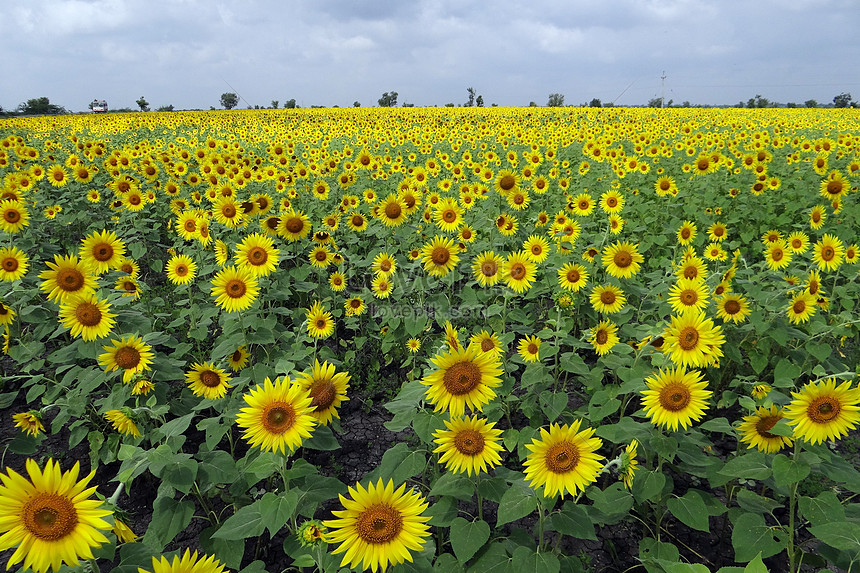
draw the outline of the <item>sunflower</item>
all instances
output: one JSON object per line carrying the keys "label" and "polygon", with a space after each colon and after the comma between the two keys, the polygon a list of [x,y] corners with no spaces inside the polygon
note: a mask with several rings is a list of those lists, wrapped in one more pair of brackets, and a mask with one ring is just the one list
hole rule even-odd
{"label": "sunflower", "polygon": [[311,230],[310,220],[303,212],[290,209],[280,215],[280,220],[277,229],[278,235],[293,243],[308,236]]}
{"label": "sunflower", "polygon": [[315,181],[311,189],[314,197],[321,201],[327,199],[329,195],[330,191],[330,187],[325,180],[320,179]]}
{"label": "sunflower", "polygon": [[697,256],[692,256],[685,259],[676,269],[676,274],[679,278],[696,279],[704,280],[707,276],[708,273],[707,268],[703,260]]}
{"label": "sunflower", "polygon": [[679,427],[686,429],[701,418],[708,407],[707,401],[712,395],[711,391],[706,390],[707,382],[702,380],[702,374],[697,370],[687,371],[684,365],[673,369],[661,370],[653,376],[646,378],[647,390],[642,391],[642,405],[646,414],[655,425],[676,431]]}
{"label": "sunflower", "polygon": [[[223,573],[225,565],[216,560],[214,556],[205,556],[205,554],[198,557],[198,553],[196,550],[192,553],[187,547],[181,558],[177,555],[173,556],[172,561],[162,555],[159,559],[152,557],[152,573]],[[139,573],[151,573],[142,568],[138,568]]]}
{"label": "sunflower", "polygon": [[329,275],[328,283],[330,287],[333,291],[338,292],[345,290],[346,286],[346,278],[344,274],[340,272],[334,272]]}
{"label": "sunflower", "polygon": [[495,424],[484,419],[474,416],[451,419],[444,421],[446,428],[433,432],[434,442],[437,446],[432,452],[442,454],[438,463],[445,464],[446,468],[455,473],[467,473],[470,477],[473,472],[477,475],[501,464],[501,457],[499,453],[502,449],[501,438],[502,430],[495,428]]}
{"label": "sunflower", "polygon": [[813,247],[813,260],[818,266],[819,270],[837,270],[843,261],[844,251],[843,241],[834,235],[829,234],[825,234]]}
{"label": "sunflower", "polygon": [[250,353],[248,350],[247,345],[241,345],[228,357],[228,365],[233,372],[238,372],[244,368],[248,363],[250,357]]}
{"label": "sunflower", "polygon": [[784,418],[784,413],[775,405],[771,405],[770,408],[757,407],[755,414],[744,417],[742,423],[738,426],[737,431],[741,436],[740,441],[748,444],[749,449],[755,448],[764,453],[777,453],[784,447],[791,447],[793,442],[789,437],[774,434],[770,432],[779,420]]}
{"label": "sunflower", "polygon": [[503,350],[502,342],[495,333],[490,333],[485,330],[481,330],[480,332],[475,334],[470,337],[470,347],[474,346],[482,353],[489,353],[496,357],[500,356]]}
{"label": "sunflower", "polygon": [[111,313],[109,303],[98,299],[94,293],[90,292],[67,297],[61,304],[59,314],[61,322],[65,327],[69,328],[73,337],[81,337],[86,341],[90,341],[105,337],[109,334],[115,323],[114,319],[116,315]]}
{"label": "sunflower", "polygon": [[579,216],[590,216],[594,210],[595,204],[593,199],[589,193],[581,193],[568,202],[568,208],[575,214]]}
{"label": "sunflower", "polygon": [[264,451],[286,453],[286,447],[292,452],[299,447],[304,439],[310,437],[313,429],[317,422],[313,415],[312,399],[301,386],[295,384],[287,377],[279,377],[272,381],[266,377],[262,386],[258,385],[243,397],[247,407],[242,408],[236,418],[237,425],[243,431],[242,435],[252,447],[258,447]]}
{"label": "sunflower", "polygon": [[381,477],[376,484],[370,483],[366,490],[360,483],[348,488],[351,499],[338,495],[344,510],[336,510],[332,512],[336,519],[324,521],[323,525],[332,529],[326,536],[328,543],[341,543],[332,553],[336,555],[344,552],[340,567],[348,565],[352,568],[370,569],[375,573],[379,568],[384,572],[390,563],[396,565],[406,561],[413,562],[411,551],[422,551],[426,538],[430,536],[429,527],[426,523],[432,518],[421,514],[429,507],[424,498],[415,490],[406,491],[406,483],[395,490],[392,479],[384,485]]}
{"label": "sunflower", "polygon": [[367,219],[362,213],[354,212],[347,215],[346,219],[348,227],[352,230],[356,232],[361,232],[367,229],[368,223]]}
{"label": "sunflower", "polygon": [[787,248],[794,254],[802,254],[808,249],[809,243],[809,238],[807,234],[801,231],[794,231],[786,239]]}
{"label": "sunflower", "polygon": [[195,240],[199,235],[199,228],[201,221],[201,219],[198,212],[194,210],[186,211],[180,213],[176,220],[175,225],[176,232],[185,240]]}
{"label": "sunflower", "polygon": [[474,258],[472,265],[473,275],[476,281],[483,287],[489,287],[498,283],[502,278],[501,271],[504,265],[504,259],[492,251],[486,251]]}
{"label": "sunflower", "polygon": [[177,254],[172,256],[167,262],[165,266],[168,280],[173,284],[178,285],[187,284],[193,281],[196,275],[197,265],[190,256]]}
{"label": "sunflower", "polygon": [[743,322],[750,313],[749,305],[744,295],[727,293],[722,295],[716,300],[717,316],[725,322],[730,320],[735,323]]}
{"label": "sunflower", "polygon": [[559,285],[566,290],[577,292],[583,288],[587,283],[589,275],[585,267],[576,263],[569,262],[564,264],[557,272]]}
{"label": "sunflower", "polygon": [[435,236],[431,241],[424,245],[422,249],[422,260],[425,270],[432,276],[439,278],[446,276],[456,265],[459,260],[456,244],[453,240],[445,237]]}
{"label": "sunflower", "polygon": [[786,242],[782,240],[778,240],[767,244],[765,252],[765,258],[766,264],[769,269],[778,271],[786,267],[790,264],[792,257],[792,252],[788,247]]}
{"label": "sunflower", "polygon": [[727,254],[725,250],[724,251],[718,242],[712,242],[705,247],[704,253],[704,257],[712,261],[723,261],[727,259]]}
{"label": "sunflower", "polygon": [[132,386],[131,394],[135,396],[140,395],[147,396],[154,388],[154,384],[151,380],[145,379],[140,379]]}
{"label": "sunflower", "polygon": [[811,270],[808,276],[805,286],[811,295],[817,296],[823,294],[824,294],[821,283],[821,277],[817,270]]}
{"label": "sunflower", "polygon": [[626,298],[622,290],[618,287],[612,284],[605,285],[596,285],[589,296],[590,303],[595,310],[602,313],[611,314],[617,313],[623,308],[626,303]]}
{"label": "sunflower", "polygon": [[212,206],[213,215],[216,221],[230,228],[235,228],[243,225],[245,216],[240,206],[234,197],[230,196],[219,196],[214,202]]}
{"label": "sunflower", "polygon": [[225,266],[229,258],[229,250],[227,246],[224,242],[219,239],[215,241],[214,249],[216,261],[217,264],[222,267]]}
{"label": "sunflower", "polygon": [[212,400],[216,400],[222,398],[226,395],[227,389],[231,387],[229,383],[231,379],[227,373],[222,369],[216,368],[214,364],[209,362],[202,363],[193,363],[189,372],[185,373],[186,382],[194,395],[200,397]]}
{"label": "sunflower", "polygon": [[549,255],[549,241],[545,238],[533,235],[523,242],[522,248],[528,258],[535,263],[542,263]]}
{"label": "sunflower", "polygon": [[215,297],[216,304],[227,312],[236,312],[245,310],[253,304],[259,294],[258,283],[252,272],[244,268],[237,268],[233,266],[228,266],[219,271],[211,281],[211,295]]}
{"label": "sunflower", "polygon": [[359,316],[365,313],[366,308],[365,304],[360,296],[354,296],[346,300],[344,304],[345,316]]}
{"label": "sunflower", "polygon": [[815,312],[816,309],[817,297],[811,294],[808,289],[804,290],[794,295],[787,309],[787,314],[791,323],[798,324],[808,321]]}
{"label": "sunflower", "polygon": [[837,440],[848,434],[849,431],[855,429],[860,421],[860,389],[851,387],[851,381],[846,381],[837,386],[836,378],[830,378],[817,383],[813,382],[808,383],[798,392],[792,392],[793,400],[783,409],[789,425],[794,426],[794,437],[816,444],[828,440]]}
{"label": "sunflower", "polygon": [[717,359],[723,355],[721,347],[725,342],[725,338],[720,327],[715,325],[711,319],[707,318],[704,312],[692,310],[679,315],[673,316],[670,324],[664,331],[662,335],[664,341],[663,350],[676,365],[700,367],[713,365]]}
{"label": "sunflower", "polygon": [[493,389],[501,385],[499,377],[502,371],[498,358],[490,353],[481,353],[477,347],[471,347],[454,351],[450,350],[435,356],[431,361],[437,369],[420,382],[428,387],[426,391],[427,400],[434,405],[434,411],[439,412],[449,411],[451,417],[459,417],[464,415],[466,405],[473,411],[481,411],[485,405],[495,398],[496,394]]}
{"label": "sunflower", "polygon": [[396,272],[397,266],[396,260],[393,256],[386,252],[380,252],[374,259],[371,265],[371,269],[374,273],[384,275],[385,277],[389,277]]}
{"label": "sunflower", "polygon": [[333,418],[340,418],[337,410],[343,402],[348,401],[347,392],[349,385],[350,375],[346,372],[336,372],[335,366],[326,361],[321,364],[317,359],[311,371],[300,373],[294,383],[300,386],[311,398],[311,410],[310,415],[314,417],[321,426],[329,425]]}
{"label": "sunflower", "polygon": [[524,251],[518,251],[510,254],[504,264],[502,271],[502,277],[507,285],[513,290],[519,294],[528,290],[535,279],[535,263],[530,260],[528,252]]}
{"label": "sunflower", "polygon": [[0,549],[7,550],[18,546],[7,562],[7,569],[23,561],[22,570],[32,569],[35,573],[45,573],[49,570],[59,571],[63,563],[73,567],[78,565],[80,559],[95,559],[92,550],[109,541],[102,532],[112,528],[103,518],[113,513],[103,507],[104,501],[89,498],[95,493],[96,487],[86,487],[95,475],[95,469],[78,482],[80,466],[77,462],[69,472],[61,472],[59,464],[49,459],[42,471],[34,459],[27,459],[25,465],[30,482],[9,467],[5,475],[1,474],[0,503]]}
{"label": "sunflower", "polygon": [[496,175],[494,182],[494,188],[501,196],[506,196],[520,189],[520,183],[521,179],[520,175],[513,171],[506,169],[501,169]]}
{"label": "sunflower", "polygon": [[113,268],[117,267],[120,260],[124,258],[126,247],[113,231],[104,230],[100,232],[94,232],[83,239],[79,254],[82,261],[88,264],[96,274],[102,274]]}
{"label": "sunflower", "polygon": [[266,276],[271,273],[277,268],[279,251],[274,245],[271,237],[260,233],[253,233],[246,236],[236,247],[234,257],[237,266],[250,271],[254,277]]}
{"label": "sunflower", "polygon": [[15,413],[12,417],[16,427],[20,428],[24,432],[34,437],[45,430],[38,412],[34,411],[28,411],[30,412]]}
{"label": "sunflower", "polygon": [[331,313],[326,311],[319,301],[315,301],[312,305],[306,312],[307,329],[309,337],[316,338],[326,338],[334,332],[335,324]]}
{"label": "sunflower", "polygon": [[673,178],[668,176],[660,176],[655,183],[655,189],[657,196],[662,197],[670,195],[677,195],[678,189]]}
{"label": "sunflower", "polygon": [[691,244],[697,233],[697,229],[695,223],[688,221],[684,221],[677,232],[677,242],[681,245],[685,246]]}
{"label": "sunflower", "polygon": [[461,348],[459,337],[459,332],[453,325],[450,320],[446,320],[444,324],[445,340],[447,348],[452,351],[459,351]]}
{"label": "sunflower", "polygon": [[819,189],[821,195],[831,201],[839,198],[849,190],[850,186],[840,172],[836,171],[832,171],[821,183]]}
{"label": "sunflower", "polygon": [[128,413],[122,410],[117,410],[116,409],[107,411],[104,415],[107,421],[111,422],[113,429],[122,434],[137,438],[141,437],[141,433],[134,421],[131,418]]}
{"label": "sunflower", "polygon": [[638,252],[637,246],[629,242],[617,242],[605,248],[602,258],[602,264],[606,267],[607,273],[614,277],[624,279],[628,278],[636,274],[640,268],[640,263],[644,262],[644,257]]}
{"label": "sunflower", "polygon": [[708,307],[709,294],[709,290],[706,283],[700,279],[691,279],[681,278],[670,288],[668,300],[675,312],[679,313],[691,310],[703,310]]}
{"label": "sunflower", "polygon": [[615,345],[619,342],[619,338],[617,334],[618,326],[611,321],[605,320],[600,322],[597,326],[591,329],[589,340],[598,355],[602,356],[610,352]]}
{"label": "sunflower", "polygon": [[710,241],[721,242],[727,238],[727,229],[726,225],[720,222],[716,222],[709,226],[708,231],[708,237]]}
{"label": "sunflower", "polygon": [[810,227],[815,230],[820,229],[824,224],[827,218],[826,209],[823,205],[815,205],[810,211],[809,217],[810,221]]}
{"label": "sunflower", "polygon": [[68,184],[70,178],[67,171],[62,165],[54,164],[47,169],[47,179],[51,186],[56,188],[60,188]]}
{"label": "sunflower", "polygon": [[459,205],[455,199],[449,197],[441,200],[435,209],[434,216],[434,220],[437,226],[444,232],[456,232],[464,222],[463,217],[463,210]]}
{"label": "sunflower", "polygon": [[395,227],[399,226],[405,222],[407,206],[396,194],[390,194],[378,204],[378,217],[387,227]]}
{"label": "sunflower", "polygon": [[608,214],[614,214],[620,212],[624,205],[625,200],[622,194],[616,190],[610,190],[601,194],[600,205],[602,210]]}
{"label": "sunflower", "polygon": [[15,234],[21,231],[25,227],[29,225],[29,213],[25,206],[17,200],[12,199],[0,200],[0,229],[9,234]]}
{"label": "sunflower", "polygon": [[619,458],[619,479],[621,479],[628,490],[632,489],[633,481],[635,473],[638,467],[637,455],[638,441],[633,438]]}
{"label": "sunflower", "polygon": [[135,335],[129,335],[117,340],[110,341],[113,346],[103,346],[105,352],[98,357],[98,361],[105,369],[107,373],[116,370],[123,370],[123,384],[131,382],[135,375],[148,369],[154,357],[151,346],[145,343],[142,338]]}
{"label": "sunflower", "polygon": [[421,347],[421,343],[420,339],[415,338],[411,338],[407,340],[407,341],[405,346],[410,353],[417,353]]}
{"label": "sunflower", "polygon": [[14,246],[8,247],[0,248],[0,281],[9,282],[20,279],[28,272],[28,258],[25,252]]}
{"label": "sunflower", "polygon": [[389,297],[393,291],[394,286],[391,280],[388,276],[380,274],[373,279],[371,286],[371,290],[374,297],[381,299]]}
{"label": "sunflower", "polygon": [[542,342],[541,339],[533,335],[528,335],[519,341],[518,348],[518,353],[525,362],[537,362],[540,360],[539,355],[539,350]]}
{"label": "sunflower", "polygon": [[558,494],[563,496],[565,492],[575,495],[597,479],[602,470],[602,456],[595,453],[602,445],[602,439],[593,437],[594,429],[588,427],[580,432],[581,420],[575,420],[571,425],[551,424],[548,432],[545,428],[540,428],[540,439],[534,439],[527,447],[530,452],[524,466],[525,478],[534,489],[544,487],[543,497],[552,497]]}

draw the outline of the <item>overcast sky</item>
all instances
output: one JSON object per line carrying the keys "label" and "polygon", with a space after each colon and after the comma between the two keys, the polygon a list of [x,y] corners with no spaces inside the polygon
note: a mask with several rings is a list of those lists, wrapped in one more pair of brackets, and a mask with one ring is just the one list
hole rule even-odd
{"label": "overcast sky", "polygon": [[31,98],[46,96],[54,103],[81,112],[93,98],[106,99],[112,108],[133,107],[141,95],[155,108],[169,103],[180,109],[219,107],[220,94],[233,91],[241,95],[240,108],[296,98],[299,105],[375,105],[383,92],[398,91],[398,101],[423,106],[465,103],[470,85],[489,104],[521,106],[533,101],[544,106],[550,93],[565,94],[565,104],[581,104],[596,98],[619,105],[640,105],[661,94],[661,77],[665,71],[665,98],[697,104],[733,104],[759,94],[776,102],[832,101],[834,95],[851,91],[860,100],[860,0],[420,0],[233,0],[0,0],[0,105],[8,110]]}

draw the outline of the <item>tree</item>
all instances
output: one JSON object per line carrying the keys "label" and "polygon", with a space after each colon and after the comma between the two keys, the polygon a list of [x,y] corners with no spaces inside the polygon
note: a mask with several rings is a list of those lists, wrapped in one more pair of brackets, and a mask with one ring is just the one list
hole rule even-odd
{"label": "tree", "polygon": [[600,99],[598,98],[594,98],[589,102],[589,107],[602,107],[602,103]]}
{"label": "tree", "polygon": [[451,108],[455,107],[455,104],[453,103],[447,103],[446,102],[445,107],[449,107]]}
{"label": "tree", "polygon": [[284,104],[284,108],[287,109],[294,109],[297,107],[295,98],[287,100]]}
{"label": "tree", "polygon": [[472,87],[467,87],[468,98],[467,102],[463,105],[466,107],[470,107],[474,106],[475,102],[476,90]]}
{"label": "tree", "polygon": [[58,106],[50,103],[49,98],[45,97],[40,97],[38,98],[30,99],[18,106],[18,111],[24,114],[29,115],[39,114],[42,115],[51,115],[67,113],[67,110],[61,106]]}
{"label": "tree", "polygon": [[361,105],[359,101],[354,101],[352,106],[356,108],[361,107]]}
{"label": "tree", "polygon": [[811,100],[806,100],[804,103],[805,107],[810,108],[817,108],[818,104],[817,100],[813,99],[809,99]]}
{"label": "tree", "polygon": [[221,106],[225,109],[230,110],[237,106],[239,102],[238,94],[230,92],[221,94],[220,100]]}
{"label": "tree", "polygon": [[529,102],[529,107],[537,107],[537,106],[536,102],[532,101]]}
{"label": "tree", "polygon": [[762,95],[757,94],[754,98],[750,98],[746,103],[746,107],[751,108],[763,108],[770,107],[770,100],[761,96]]}
{"label": "tree", "polygon": [[159,112],[170,112],[174,111],[174,107],[172,104],[170,105],[158,107],[156,111]]}
{"label": "tree", "polygon": [[852,107],[852,97],[850,93],[841,93],[833,98],[833,102],[835,107],[840,108]]}
{"label": "tree", "polygon": [[558,93],[553,93],[549,95],[547,105],[549,107],[560,107],[564,106],[564,101],[565,97],[564,94]]}
{"label": "tree", "polygon": [[150,110],[149,105],[144,96],[141,96],[136,102],[140,109],[140,111],[145,112]]}
{"label": "tree", "polygon": [[478,95],[476,99],[475,103],[477,107],[484,107],[484,101],[482,96],[480,95]]}
{"label": "tree", "polygon": [[277,100],[272,100],[271,103],[271,109],[278,109],[279,107],[279,101]]}
{"label": "tree", "polygon": [[381,98],[378,99],[378,105],[381,107],[396,107],[398,94],[395,90],[391,92],[384,92]]}

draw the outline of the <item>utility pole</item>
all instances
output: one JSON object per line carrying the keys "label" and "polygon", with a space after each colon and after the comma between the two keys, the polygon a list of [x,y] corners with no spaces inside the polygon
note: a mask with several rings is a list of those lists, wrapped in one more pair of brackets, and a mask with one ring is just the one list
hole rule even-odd
{"label": "utility pole", "polygon": [[665,80],[666,78],[665,69],[661,77],[661,108],[662,110],[665,106]]}

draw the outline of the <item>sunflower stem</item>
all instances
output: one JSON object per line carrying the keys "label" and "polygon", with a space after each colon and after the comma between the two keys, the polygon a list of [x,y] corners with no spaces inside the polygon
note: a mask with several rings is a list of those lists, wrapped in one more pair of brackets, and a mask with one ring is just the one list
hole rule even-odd
{"label": "sunflower stem", "polygon": [[483,512],[483,499],[482,495],[480,491],[480,485],[481,479],[480,470],[476,474],[475,486],[477,498],[477,502],[478,516],[480,520],[484,521]]}
{"label": "sunflower stem", "polygon": [[117,505],[117,502],[125,486],[125,482],[120,481],[116,488],[114,492],[108,500],[108,503],[115,506]]}
{"label": "sunflower stem", "polygon": [[[795,573],[796,569],[795,570],[796,549],[794,541],[795,527],[795,519],[798,483],[800,482],[796,481],[790,486],[789,507],[789,514],[788,541],[786,549],[789,560],[789,573]],[[795,439],[793,457],[796,461],[799,449],[798,440]]]}

